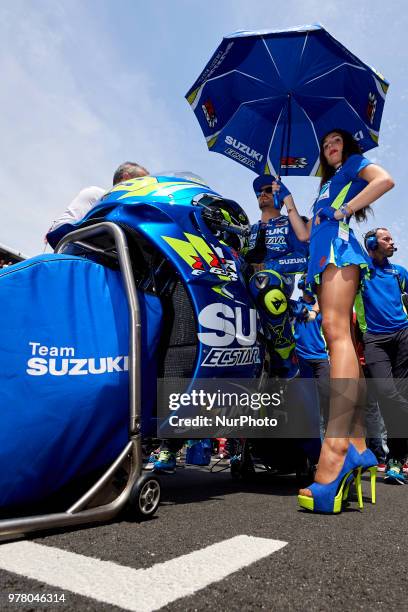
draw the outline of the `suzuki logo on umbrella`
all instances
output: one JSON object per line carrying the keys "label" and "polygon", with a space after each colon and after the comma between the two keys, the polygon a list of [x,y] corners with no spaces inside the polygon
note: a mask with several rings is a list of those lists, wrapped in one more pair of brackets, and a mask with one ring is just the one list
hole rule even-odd
{"label": "suzuki logo on umbrella", "polygon": [[371,124],[373,123],[376,111],[377,103],[377,99],[375,94],[370,92],[368,97],[367,114],[369,120]]}
{"label": "suzuki logo on umbrella", "polygon": [[263,158],[263,155],[259,153],[245,144],[235,139],[231,136],[225,136],[225,143],[229,145],[241,152],[246,154],[249,157],[256,160],[256,161],[261,162]]}
{"label": "suzuki logo on umbrella", "polygon": [[[198,119],[210,150],[223,155],[261,174],[278,175],[281,168],[289,175],[321,175],[319,139],[331,129],[338,127],[353,133],[362,130],[365,136],[359,140],[363,152],[378,145],[379,129],[388,83],[381,75],[354,55],[319,24],[281,30],[239,31],[224,38],[186,95]],[[210,135],[201,106],[208,100],[216,101],[217,124]],[[226,60],[220,63],[218,58],[223,58],[228,43],[233,43]]]}
{"label": "suzuki logo on umbrella", "polygon": [[214,107],[214,106],[211,100],[208,100],[203,103],[202,108],[204,114],[209,127],[213,128],[216,124],[218,120],[216,114]]}
{"label": "suzuki logo on umbrella", "polygon": [[291,169],[300,168],[305,168],[308,164],[307,159],[304,157],[283,157],[281,160],[281,168],[293,168]]}

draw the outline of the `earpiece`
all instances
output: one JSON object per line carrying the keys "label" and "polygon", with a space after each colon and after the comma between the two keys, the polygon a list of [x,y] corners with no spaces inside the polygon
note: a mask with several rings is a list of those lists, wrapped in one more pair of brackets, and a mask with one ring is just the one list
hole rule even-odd
{"label": "earpiece", "polygon": [[[387,229],[385,228],[376,228],[372,230],[371,230],[365,234],[364,239],[364,243],[367,250],[370,251],[368,250],[374,251],[378,249],[379,245],[377,237],[377,233],[379,229]],[[398,250],[397,247],[393,246],[393,251],[395,252]]]}
{"label": "earpiece", "polygon": [[378,229],[379,228],[375,228],[377,229],[371,230],[365,234],[364,239],[364,243],[367,250],[375,251],[378,247],[377,233]]}
{"label": "earpiece", "polygon": [[366,241],[366,245],[367,249],[372,251],[376,250],[378,246],[378,242],[376,236],[370,236]]}

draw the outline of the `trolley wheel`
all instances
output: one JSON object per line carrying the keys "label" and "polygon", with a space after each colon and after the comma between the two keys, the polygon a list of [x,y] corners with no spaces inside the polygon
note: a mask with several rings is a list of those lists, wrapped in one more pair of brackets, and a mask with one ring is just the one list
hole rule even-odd
{"label": "trolley wheel", "polygon": [[146,475],[142,475],[137,479],[132,488],[129,498],[129,505],[136,517],[143,520],[151,517],[155,514],[160,502],[161,490],[160,481],[156,476]]}

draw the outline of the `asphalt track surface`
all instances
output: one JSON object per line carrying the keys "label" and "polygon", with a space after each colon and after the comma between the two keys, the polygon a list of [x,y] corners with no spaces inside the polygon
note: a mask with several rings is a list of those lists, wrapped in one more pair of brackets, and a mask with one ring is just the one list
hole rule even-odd
{"label": "asphalt track surface", "polygon": [[[220,542],[225,542],[225,549],[220,545],[216,566],[221,575],[224,564],[228,564],[228,539],[243,535],[282,541],[287,544],[275,552],[186,597],[171,602],[162,609],[171,611],[216,610],[336,611],[377,610],[407,610],[406,566],[408,537],[406,527],[408,486],[392,486],[384,484],[380,474],[377,486],[377,505],[373,507],[366,496],[363,510],[359,511],[355,501],[339,515],[315,515],[298,510],[295,493],[297,488],[294,476],[273,476],[259,472],[250,483],[236,483],[227,472],[212,474],[205,468],[183,468],[177,474],[162,477],[162,503],[155,517],[145,523],[136,523],[128,516],[111,523],[56,533],[49,533],[33,538],[31,542],[137,569],[144,568],[179,557],[179,563],[182,568],[182,556]],[[76,610],[103,611],[124,609],[0,569],[0,610]],[[8,593],[29,593],[65,593],[65,603],[41,604],[7,603]],[[164,586],[159,582],[152,587],[160,590]],[[366,480],[363,484],[365,495],[369,484]],[[63,562],[57,571],[64,572]]]}

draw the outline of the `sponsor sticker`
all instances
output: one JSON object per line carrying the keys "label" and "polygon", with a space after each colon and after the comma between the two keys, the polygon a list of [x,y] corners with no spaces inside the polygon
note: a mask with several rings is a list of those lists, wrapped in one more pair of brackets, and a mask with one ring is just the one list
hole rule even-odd
{"label": "sponsor sticker", "polygon": [[367,116],[371,124],[373,124],[377,107],[377,98],[375,94],[371,92],[370,92],[368,96],[367,111]]}
{"label": "sponsor sticker", "polygon": [[238,281],[238,276],[236,262],[232,259],[227,259],[221,247],[208,244],[204,239],[199,236],[185,232],[185,240],[166,236],[161,236],[171,247],[191,268],[191,272],[193,276],[199,276],[207,273],[213,275],[223,281]]}
{"label": "sponsor sticker", "polygon": [[249,158],[251,158],[259,162],[261,162],[263,158],[263,155],[252,148],[248,145],[239,141],[231,136],[227,135],[225,138],[225,143],[232,146],[235,149],[244,154]]}
{"label": "sponsor sticker", "polygon": [[54,376],[63,376],[67,375],[72,376],[95,375],[118,372],[127,372],[129,368],[127,356],[76,357],[76,352],[74,347],[59,347],[55,346],[49,347],[37,342],[29,342],[30,350],[31,355],[27,362],[26,373],[31,376],[42,376],[48,374]]}
{"label": "sponsor sticker", "polygon": [[308,165],[307,158],[303,157],[284,157],[282,158],[281,159],[281,168],[286,168],[295,169],[300,168],[300,169],[304,168]]}
{"label": "sponsor sticker", "polygon": [[330,185],[331,181],[328,181],[323,185],[318,198],[317,200],[318,202],[322,200],[330,198]]}
{"label": "sponsor sticker", "polygon": [[261,362],[259,347],[250,347],[244,348],[224,349],[212,348],[204,360],[201,365],[207,367],[229,367],[245,365],[260,364]]}
{"label": "sponsor sticker", "polygon": [[256,343],[257,333],[257,311],[253,308],[244,308],[240,306],[232,307],[220,302],[210,304],[204,307],[200,312],[198,317],[198,321],[202,328],[211,331],[203,331],[198,333],[198,339],[204,344],[211,347],[226,347],[236,342],[239,346],[252,346]]}
{"label": "sponsor sticker", "polygon": [[218,121],[216,114],[214,106],[211,100],[208,99],[208,100],[203,103],[201,108],[202,108],[204,115],[209,126],[209,127],[214,128]]}

